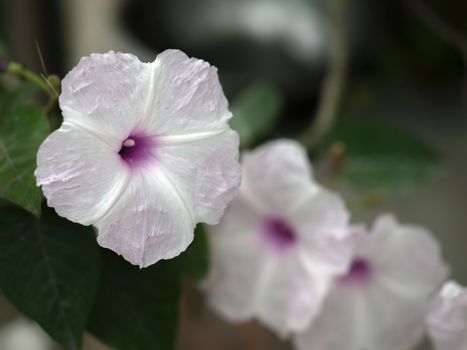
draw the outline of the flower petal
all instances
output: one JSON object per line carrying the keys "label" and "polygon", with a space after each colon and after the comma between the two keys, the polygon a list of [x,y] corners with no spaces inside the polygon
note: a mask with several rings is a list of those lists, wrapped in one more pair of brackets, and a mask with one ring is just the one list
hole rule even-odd
{"label": "flower petal", "polygon": [[261,278],[263,282],[258,292],[256,311],[259,319],[282,337],[286,337],[292,333],[305,330],[320,311],[323,301],[332,281],[331,276],[321,271],[308,262],[303,260],[307,257],[291,253],[279,257],[270,257],[271,262],[268,269],[263,271]]}
{"label": "flower petal", "polygon": [[96,134],[111,143],[123,141],[135,127],[143,116],[147,100],[152,77],[150,64],[140,62],[135,55],[111,52],[103,54],[95,54],[82,58],[78,65],[70,71],[62,81],[62,92],[59,100],[65,122],[76,124],[85,129]]}
{"label": "flower petal", "polygon": [[251,152],[246,153],[243,157],[243,174],[241,192],[261,211],[270,214],[279,214],[283,216],[299,204],[302,200],[318,190],[318,186],[311,182],[311,168],[304,148],[294,141],[288,140],[277,140],[264,145]]}
{"label": "flower petal", "polygon": [[102,246],[110,249],[121,255],[130,262],[141,267],[149,266],[162,259],[169,259],[178,255],[187,248],[193,239],[193,234],[195,225],[190,213],[185,204],[184,199],[160,165],[154,169],[133,174],[127,188],[105,217],[95,223],[98,230],[98,243]]}
{"label": "flower petal", "polygon": [[128,173],[122,164],[117,152],[113,150],[105,143],[86,132],[65,124],[53,133],[41,144],[37,157],[37,168],[35,174],[38,186],[42,186],[42,190],[49,206],[55,208],[58,214],[72,221],[86,225],[93,224],[109,209],[120,195],[128,180]]}
{"label": "flower petal", "polygon": [[448,281],[441,290],[433,305],[427,320],[428,330],[431,339],[437,350],[465,350],[467,347],[467,289],[462,287],[453,281]]}
{"label": "flower petal", "polygon": [[353,251],[353,242],[351,238],[353,232],[349,226],[349,214],[341,197],[327,190],[321,189],[309,195],[295,210],[290,212],[290,222],[296,229],[297,233],[300,237],[301,247],[306,253],[307,257],[316,265],[333,275],[344,273],[348,269]]}
{"label": "flower petal", "polygon": [[294,341],[297,349],[302,350],[314,349],[325,350],[356,350],[367,349],[390,350],[410,350],[419,342],[423,334],[423,318],[426,304],[409,300],[401,301],[399,296],[377,285],[373,286],[363,292],[350,289],[335,289],[327,298],[321,313],[310,328],[305,332],[296,335]]}
{"label": "flower petal", "polygon": [[[400,225],[391,215],[383,215],[376,220],[371,237],[368,243],[372,248],[372,260],[378,270],[377,275],[381,282],[395,291],[410,298],[418,298],[425,297],[433,293],[447,277],[448,269],[442,260],[440,245],[432,234],[423,227],[411,225]],[[385,248],[377,250],[376,245]]]}
{"label": "flower petal", "polygon": [[173,144],[167,142],[165,138],[160,139],[160,150],[159,160],[186,196],[192,204],[196,221],[211,224],[217,224],[227,205],[237,192],[240,182],[240,167],[238,159],[238,148],[239,142],[237,133],[229,130],[217,136],[189,143]]}
{"label": "flower petal", "polygon": [[248,320],[253,317],[255,302],[254,298],[259,280],[263,270],[266,256],[262,250],[258,248],[258,240],[255,233],[260,229],[261,223],[248,206],[241,198],[237,197],[229,205],[219,225],[212,227],[208,227],[209,246],[211,266],[208,277],[202,282],[202,287],[208,295],[208,301],[212,308],[230,321],[237,322]]}
{"label": "flower petal", "polygon": [[222,132],[227,128],[227,122],[232,116],[228,109],[228,104],[219,81],[216,68],[211,66],[205,61],[188,57],[182,52],[178,50],[167,50],[158,55],[153,65],[157,78],[153,87],[150,99],[153,103],[148,109],[145,128],[159,135],[189,135],[197,133]]}
{"label": "flower petal", "polygon": [[332,274],[321,274],[320,270],[311,264],[293,248],[286,252],[280,252],[268,246],[261,234],[263,227],[262,219],[242,197],[236,197],[228,207],[220,223],[209,230],[211,261],[211,270],[203,286],[208,295],[208,301],[212,307],[228,320],[236,322],[245,321],[255,317],[282,336],[287,336],[290,332],[305,329],[319,310],[322,301],[331,282]]}

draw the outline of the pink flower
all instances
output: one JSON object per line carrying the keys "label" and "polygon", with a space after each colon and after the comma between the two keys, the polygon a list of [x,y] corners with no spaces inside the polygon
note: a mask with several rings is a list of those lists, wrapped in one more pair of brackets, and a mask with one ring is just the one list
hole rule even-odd
{"label": "pink flower", "polygon": [[433,304],[433,306],[428,318],[428,332],[434,345],[437,350],[463,350],[467,349],[467,289],[462,287],[454,281],[449,281],[444,286]]}
{"label": "pink flower", "polygon": [[297,349],[336,350],[410,350],[420,341],[424,331],[424,320],[430,301],[430,296],[439,286],[447,275],[447,268],[441,259],[439,245],[433,236],[422,227],[398,224],[392,216],[387,215],[377,218],[371,233],[361,229],[354,239],[355,249],[352,263],[347,273],[337,279],[325,302],[321,313],[309,329],[294,338]]}
{"label": "pink flower", "polygon": [[211,306],[228,320],[239,322],[256,318],[283,336],[307,328],[320,309],[322,301],[327,292],[333,277],[346,271],[350,260],[351,246],[348,242],[348,214],[340,197],[324,189],[313,180],[305,149],[294,141],[280,140],[261,146],[255,151],[246,153],[243,157],[243,178],[240,193],[231,203],[219,225],[210,228],[209,233],[211,248],[211,271],[203,286]]}
{"label": "pink flower", "polygon": [[227,204],[234,196],[239,185],[240,175],[238,160],[238,135],[229,128],[228,121],[231,117],[226,100],[219,82],[216,68],[201,60],[191,59],[178,50],[167,50],[159,55],[153,63],[142,63],[134,55],[119,53],[94,54],[85,58],[64,78],[59,102],[65,119],[62,126],[48,137],[40,147],[37,158],[36,183],[41,186],[49,206],[54,207],[58,214],[72,221],[85,225],[94,225],[98,231],[98,244],[113,250],[132,263],[144,267],[163,259],[172,258],[187,248],[193,238],[194,226],[199,222],[214,224],[218,222]]}

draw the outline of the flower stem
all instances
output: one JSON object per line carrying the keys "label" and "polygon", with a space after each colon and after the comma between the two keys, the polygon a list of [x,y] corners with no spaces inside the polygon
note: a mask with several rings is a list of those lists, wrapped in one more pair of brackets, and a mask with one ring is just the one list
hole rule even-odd
{"label": "flower stem", "polygon": [[40,76],[33,72],[26,69],[20,64],[15,62],[11,62],[8,66],[6,72],[10,74],[19,78],[27,80],[32,82],[48,94],[52,92],[51,88],[47,82]]}
{"label": "flower stem", "polygon": [[347,34],[346,17],[348,5],[348,0],[333,0],[329,23],[330,37],[329,62],[327,72],[322,84],[321,95],[316,114],[313,118],[309,126],[298,139],[309,149],[315,147],[328,132],[334,123],[340,102],[347,73]]}
{"label": "flower stem", "polygon": [[27,80],[33,83],[45,92],[46,92],[49,97],[49,101],[45,107],[44,110],[47,114],[51,112],[55,105],[59,97],[60,81],[59,77],[55,75],[51,75],[47,77],[44,75],[39,75],[31,71],[26,69],[20,64],[15,62],[10,62],[5,71],[7,73],[18,78]]}

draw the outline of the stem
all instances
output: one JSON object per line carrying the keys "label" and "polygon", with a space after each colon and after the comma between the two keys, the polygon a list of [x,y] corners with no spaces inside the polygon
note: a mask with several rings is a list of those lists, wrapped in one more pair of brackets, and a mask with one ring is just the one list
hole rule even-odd
{"label": "stem", "polygon": [[34,83],[35,84],[47,93],[49,94],[54,91],[52,91],[48,83],[39,75],[33,72],[26,69],[19,63],[11,62],[7,69],[7,73],[8,73],[19,78],[25,79]]}
{"label": "stem", "polygon": [[327,133],[334,124],[336,116],[342,95],[347,71],[347,49],[346,16],[348,4],[348,0],[333,0],[333,4],[329,23],[330,37],[329,59],[328,70],[322,84],[321,95],[316,114],[308,127],[299,139],[309,149],[315,147]]}
{"label": "stem", "polygon": [[59,95],[60,83],[60,79],[55,75],[51,75],[47,77],[42,74],[40,75],[26,69],[20,64],[15,62],[11,62],[7,67],[6,72],[21,79],[25,79],[33,83],[43,90],[49,96],[49,100],[47,104],[44,108],[44,112],[48,114],[52,111],[58,99]]}

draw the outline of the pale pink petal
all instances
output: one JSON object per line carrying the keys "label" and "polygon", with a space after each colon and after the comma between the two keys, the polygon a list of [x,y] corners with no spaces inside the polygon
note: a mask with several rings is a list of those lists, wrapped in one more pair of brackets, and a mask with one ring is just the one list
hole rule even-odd
{"label": "pale pink petal", "polygon": [[183,193],[179,192],[178,188],[167,175],[165,170],[160,166],[155,168],[150,172],[142,172],[134,173],[125,191],[106,215],[95,224],[98,230],[98,243],[102,246],[110,249],[121,255],[130,262],[141,267],[146,267],[162,259],[169,259],[175,257],[185,250],[192,241],[195,224],[191,211],[187,205]]}
{"label": "pale pink petal", "polygon": [[128,180],[128,172],[122,163],[117,151],[104,142],[86,132],[65,124],[61,128],[52,133],[41,145],[37,156],[37,168],[35,174],[38,186],[42,186],[42,190],[49,206],[54,208],[58,214],[72,221],[86,225],[93,224],[112,206],[125,187]]}
{"label": "pale pink petal", "polygon": [[62,92],[59,100],[65,122],[75,124],[111,142],[121,142],[130,134],[144,115],[148,97],[148,93],[152,79],[150,64],[140,62],[137,57],[131,54],[115,53],[111,51],[104,54],[95,54],[82,58],[78,65],[70,71],[62,81]]}
{"label": "pale pink petal", "polygon": [[249,320],[254,316],[257,290],[261,275],[266,267],[267,252],[261,249],[257,234],[261,227],[261,222],[248,205],[241,198],[237,197],[229,205],[219,225],[208,228],[210,259],[210,270],[206,279],[201,286],[208,296],[207,300],[213,309],[230,321],[237,322]]}
{"label": "pale pink petal", "polygon": [[413,225],[399,225],[393,216],[383,215],[376,220],[371,237],[368,243],[372,248],[371,258],[375,267],[375,273],[380,281],[393,290],[409,298],[422,298],[431,294],[440,286],[447,276],[448,270],[446,264],[442,261],[440,245],[436,239],[429,231],[422,227]]}
{"label": "pale pink petal", "polygon": [[[391,216],[382,216],[376,222],[372,233],[362,231],[353,237],[355,250],[352,264],[348,273],[337,279],[320,315],[310,329],[296,337],[296,343],[299,349],[344,350],[376,349],[381,350],[411,350],[422,338],[425,318],[432,294],[446,275],[446,267],[441,259],[438,245],[435,239],[425,230],[406,225],[399,225]],[[358,261],[361,270],[353,270]],[[366,267],[364,272],[361,266],[363,262]]]}
{"label": "pale pink petal", "polygon": [[163,137],[159,139],[160,146],[159,159],[182,192],[186,195],[187,200],[192,204],[196,221],[211,224],[218,223],[227,205],[237,192],[240,182],[240,167],[238,159],[238,136],[236,132],[228,130],[221,134],[200,140],[176,143],[169,137]]}
{"label": "pale pink petal", "polygon": [[322,312],[308,330],[295,336],[294,342],[298,350],[360,350],[364,349],[391,350],[412,350],[421,339],[423,334],[423,320],[426,304],[411,300],[401,300],[399,296],[374,283],[374,285],[362,292],[351,289],[335,289],[328,297],[323,307]]}
{"label": "pale pink petal", "polygon": [[346,271],[349,266],[351,257],[353,250],[352,231],[349,226],[349,214],[341,197],[329,191],[321,189],[311,194],[294,210],[289,213],[290,223],[295,227],[300,240],[301,248],[313,263],[333,275],[340,274]]}
{"label": "pale pink petal", "polygon": [[450,281],[445,284],[434,302],[427,321],[428,332],[436,350],[463,350],[467,349],[467,289],[462,287],[455,282]]}
{"label": "pale pink petal", "polygon": [[322,273],[318,267],[313,265],[311,261],[306,261],[306,255],[300,255],[290,251],[278,257],[269,257],[269,264],[263,270],[258,282],[258,288],[255,308],[259,319],[266,325],[276,332],[280,337],[285,337],[294,332],[305,330],[320,311],[322,303],[332,281],[330,275]]}
{"label": "pale pink petal", "polygon": [[205,61],[189,57],[179,50],[167,50],[157,56],[156,62],[152,63],[155,76],[153,85],[150,94],[151,104],[145,121],[146,129],[162,135],[185,135],[197,133],[208,134],[222,132],[228,127],[227,122],[232,116],[228,109],[228,104],[219,81],[216,68],[211,66]]}
{"label": "pale pink petal", "polygon": [[302,200],[318,190],[318,186],[311,182],[311,170],[305,149],[301,145],[294,141],[290,140],[277,140],[261,146],[255,150],[244,154],[242,159],[243,169],[241,192],[247,198],[260,210],[269,214],[277,214],[284,215],[298,205]]}

